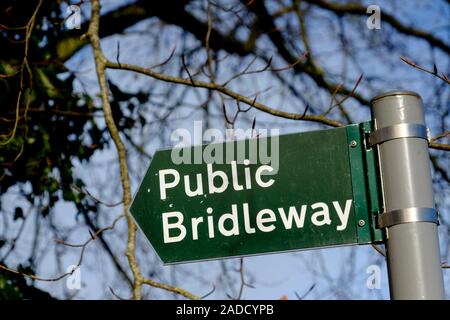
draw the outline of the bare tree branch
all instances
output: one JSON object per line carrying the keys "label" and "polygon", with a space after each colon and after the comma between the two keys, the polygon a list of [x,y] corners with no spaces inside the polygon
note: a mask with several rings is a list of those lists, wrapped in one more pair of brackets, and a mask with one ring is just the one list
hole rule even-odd
{"label": "bare tree branch", "polygon": [[110,61],[105,61],[105,65],[107,68],[132,71],[152,77],[159,80],[172,83],[213,90],[224,94],[236,100],[244,103],[266,113],[283,118],[294,120],[302,120],[316,122],[335,127],[343,126],[342,124],[334,120],[318,115],[311,115],[291,113],[277,110],[258,102],[254,102],[252,99],[237,93],[221,85],[192,79],[185,79],[173,76],[155,72],[153,70],[138,66],[122,63],[119,65]]}
{"label": "bare tree branch", "polygon": [[407,64],[419,70],[423,71],[432,75],[440,79],[445,82],[445,83],[450,84],[450,80],[446,74],[444,73],[439,74],[439,72],[436,66],[437,65],[434,65],[433,70],[429,70],[418,65],[406,57],[400,56],[400,59]]}
{"label": "bare tree branch", "polygon": [[[392,15],[386,12],[382,12],[382,17],[383,21],[387,23],[397,30],[397,31],[406,35],[413,36],[417,38],[422,39],[428,42],[432,45],[439,48],[448,54],[450,54],[450,47],[440,39],[425,31],[406,26],[402,23],[396,18]],[[367,8],[364,6],[357,3],[343,3],[333,2],[322,0],[305,0],[312,4],[328,10],[338,15],[349,14],[364,16],[367,16]]]}
{"label": "bare tree branch", "polygon": [[[128,230],[128,239],[126,253],[133,277],[132,299],[141,299],[141,288],[143,284],[148,284],[154,287],[161,288],[184,296],[192,299],[196,297],[185,290],[156,282],[150,279],[146,279],[141,273],[137,262],[135,250],[136,244],[136,235],[137,227],[128,209],[131,203],[131,193],[130,182],[125,145],[120,138],[118,130],[114,120],[109,99],[109,93],[106,76],[107,61],[102,52],[99,35],[100,11],[100,4],[99,0],[92,0],[91,20],[89,26],[87,34],[93,50],[98,81],[100,88],[102,104],[105,117],[105,121],[118,153],[120,176],[123,193],[124,214],[127,218]],[[123,64],[114,64],[123,67]]]}

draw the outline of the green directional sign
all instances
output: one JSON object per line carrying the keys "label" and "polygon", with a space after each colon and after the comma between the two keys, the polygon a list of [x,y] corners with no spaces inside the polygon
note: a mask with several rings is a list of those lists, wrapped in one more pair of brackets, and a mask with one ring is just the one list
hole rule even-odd
{"label": "green directional sign", "polygon": [[173,263],[332,246],[373,243],[383,240],[382,232],[374,226],[376,214],[380,209],[380,196],[377,172],[376,150],[368,149],[364,143],[366,134],[371,131],[371,122],[334,129],[246,140],[178,149],[157,151],[129,209],[142,230],[164,263]]}

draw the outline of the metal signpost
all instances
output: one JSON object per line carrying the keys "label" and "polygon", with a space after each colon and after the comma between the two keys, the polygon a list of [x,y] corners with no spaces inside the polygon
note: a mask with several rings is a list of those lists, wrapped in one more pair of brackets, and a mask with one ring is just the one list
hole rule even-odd
{"label": "metal signpost", "polygon": [[438,219],[434,204],[432,184],[427,141],[427,131],[425,126],[422,103],[420,97],[415,92],[391,92],[372,98],[372,116],[375,122],[376,131],[372,135],[372,143],[377,145],[379,149],[379,163],[382,179],[384,206],[384,213],[380,215],[380,226],[387,228],[387,238],[386,242],[388,269],[391,295],[392,299],[444,299],[443,277],[441,266],[437,228]]}
{"label": "metal signpost", "polygon": [[[372,105],[373,121],[334,129],[184,148],[157,151],[130,207],[130,211],[155,250],[164,263],[175,263],[333,246],[386,242],[391,295],[395,299],[443,299],[443,285],[437,234],[437,214],[434,207],[425,128],[420,97],[411,92],[393,92],[374,98]],[[268,147],[266,152],[279,152],[279,160],[276,165],[253,158],[264,147]],[[224,161],[194,161],[207,150],[227,154]],[[191,161],[176,164],[173,160],[173,152],[186,155]],[[277,139],[277,150],[273,150],[272,139]]]}

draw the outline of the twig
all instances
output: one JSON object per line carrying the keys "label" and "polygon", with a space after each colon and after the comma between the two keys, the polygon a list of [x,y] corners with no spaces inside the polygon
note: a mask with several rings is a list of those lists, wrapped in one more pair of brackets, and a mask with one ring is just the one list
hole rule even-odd
{"label": "twig", "polygon": [[71,244],[59,239],[55,239],[54,241],[59,244],[61,244],[65,246],[76,248],[84,248],[92,241],[96,240],[98,236],[102,233],[106,231],[113,230],[118,221],[124,217],[126,216],[123,214],[115,218],[110,226],[105,227],[100,229],[93,233],[89,232],[90,236],[86,241],[80,244]]}
{"label": "twig", "polygon": [[279,73],[280,72],[291,69],[297,65],[304,62],[307,57],[309,56],[308,51],[304,51],[298,58],[298,59],[291,63],[283,67],[277,68],[270,68],[270,71]]}
{"label": "twig", "polygon": [[131,71],[149,76],[156,79],[166,82],[213,90],[224,94],[229,97],[244,103],[266,113],[283,118],[294,120],[300,120],[316,122],[335,127],[340,127],[342,124],[334,120],[325,117],[321,115],[306,115],[286,112],[274,109],[264,104],[257,102],[253,102],[253,99],[240,94],[230,89],[218,84],[191,79],[193,78],[185,79],[156,72],[150,69],[142,67],[124,63],[120,66],[117,64],[110,61],[105,61],[106,68]]}
{"label": "twig", "polygon": [[190,72],[187,66],[185,60],[185,58],[184,53],[181,58],[183,67],[185,70],[187,74],[192,85],[194,85],[194,81]]}
{"label": "twig", "polygon": [[237,300],[241,300],[242,298],[243,291],[245,286],[244,269],[244,261],[242,257],[240,259],[240,266],[239,270],[240,276],[240,287],[238,295],[236,299]]}
{"label": "twig", "polygon": [[330,104],[328,110],[324,113],[323,114],[324,116],[328,115],[331,111],[333,109],[337,106],[342,106],[342,105],[348,98],[353,96],[363,77],[362,73],[357,79],[354,86],[353,86],[352,90],[339,101],[337,101],[334,105],[333,102],[334,101],[337,94],[342,87],[342,84],[339,84],[334,90],[332,94],[332,96],[330,100]]}
{"label": "twig", "polygon": [[116,203],[110,204],[103,201],[94,196],[86,189],[79,188],[78,186],[72,184],[70,187],[76,192],[84,194],[88,196],[97,203],[101,204],[107,207],[115,207],[123,203],[123,201],[120,201]]}
{"label": "twig", "polygon": [[152,68],[157,68],[162,66],[166,64],[171,60],[174,55],[176,49],[176,45],[174,45],[169,56],[164,60],[161,62],[150,67],[150,68],[154,69]]}
{"label": "twig", "polygon": [[46,278],[40,277],[36,275],[24,273],[14,269],[7,267],[2,264],[0,264],[0,269],[25,277],[29,278],[33,280],[47,282],[55,282],[60,280],[68,276],[73,274],[73,273],[79,266],[74,267],[72,271],[71,272],[67,272],[57,277],[53,278]]}
{"label": "twig", "polygon": [[434,149],[446,151],[450,151],[450,144],[445,144],[433,143],[429,143],[429,147]]}
{"label": "twig", "polygon": [[342,84],[338,84],[333,91],[331,96],[329,106],[327,110],[323,113],[324,116],[328,115],[337,104],[334,104],[333,106],[333,101],[334,101],[336,96],[338,92],[342,86]]}
{"label": "twig", "polygon": [[117,41],[117,46],[116,61],[119,66],[120,64],[120,41]]}
{"label": "twig", "polygon": [[244,259],[242,256],[239,260],[239,267],[237,271],[239,272],[240,278],[240,285],[238,294],[236,298],[230,298],[234,300],[241,300],[242,298],[243,292],[245,287],[255,288],[250,284],[245,281],[244,263]]}
{"label": "twig", "polygon": [[[32,31],[34,27],[36,16],[44,0],[39,0],[37,5],[25,28],[25,42],[24,55],[20,69],[20,87],[16,103],[15,122],[12,131],[8,134],[3,136],[9,137],[4,141],[0,141],[0,145],[6,145],[14,139],[17,129],[20,117],[19,115],[20,103],[24,87],[23,80],[24,82],[24,72],[26,68],[30,77],[30,92],[32,89],[32,73],[29,67],[28,62],[28,58],[29,40],[31,36]],[[24,117],[26,117],[27,111],[29,104],[30,100],[29,98],[30,94],[29,92],[27,99]]]}
{"label": "twig", "polygon": [[381,255],[384,257],[386,257],[386,253],[378,246],[374,244],[371,244],[372,248],[376,251]]}
{"label": "twig", "polygon": [[295,62],[291,63],[286,66],[278,68],[271,67],[272,63],[272,57],[269,58],[265,66],[259,69],[249,71],[250,67],[254,64],[258,57],[256,56],[251,60],[243,70],[233,76],[222,84],[224,87],[234,80],[242,76],[247,75],[262,73],[266,71],[269,71],[275,73],[279,73],[283,71],[291,69],[297,65],[298,64],[304,61],[307,56],[307,52],[304,52]]}
{"label": "twig", "polygon": [[429,141],[432,142],[439,140],[448,136],[450,136],[450,131],[446,131],[434,137]]}
{"label": "twig", "polygon": [[216,288],[214,284],[213,285],[213,286],[211,290],[209,292],[199,298],[202,300],[209,296],[213,293],[215,292]]}
{"label": "twig", "polygon": [[44,278],[36,275],[24,273],[14,269],[5,266],[0,263],[0,269],[26,277],[34,280],[46,282],[55,282],[60,280],[68,276],[73,274],[81,265],[83,261],[85,251],[87,247],[90,242],[96,240],[98,235],[108,230],[113,230],[116,224],[124,215],[119,215],[113,222],[110,226],[100,229],[94,233],[95,234],[90,233],[90,238],[85,241],[84,243],[80,244],[70,244],[58,239],[54,242],[70,247],[81,248],[81,252],[77,263],[74,267],[71,272],[67,272],[57,277],[51,278]]}
{"label": "twig", "polygon": [[112,295],[118,299],[119,300],[128,300],[126,299],[121,297],[115,293],[112,287],[109,287],[109,289]]}
{"label": "twig", "polygon": [[211,5],[209,0],[208,0],[207,9],[207,31],[205,39],[205,45],[207,57],[207,62],[206,62],[208,70],[209,75],[208,75],[212,83],[215,83],[215,73],[214,73],[212,64],[213,64],[211,51],[210,46],[210,39],[212,28],[212,18]]}
{"label": "twig", "polygon": [[157,288],[176,293],[189,299],[194,300],[198,300],[201,298],[185,290],[180,288],[157,282],[153,280],[145,278],[146,279],[142,279],[143,283],[151,286]]}
{"label": "twig", "polygon": [[441,75],[438,72],[436,65],[433,66],[433,70],[429,70],[425,68],[418,65],[406,57],[400,56],[400,59],[406,63],[407,64],[419,70],[423,71],[432,75],[440,79],[446,83],[450,85],[450,80],[446,74],[442,72]]}
{"label": "twig", "polygon": [[313,284],[304,294],[300,296],[297,292],[294,292],[298,300],[302,300],[310,293],[311,293],[314,288],[315,288],[316,284]]}

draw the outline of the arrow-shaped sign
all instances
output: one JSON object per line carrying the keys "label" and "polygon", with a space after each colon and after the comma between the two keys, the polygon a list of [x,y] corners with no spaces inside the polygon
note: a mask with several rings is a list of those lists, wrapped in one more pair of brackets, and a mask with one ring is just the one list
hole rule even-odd
{"label": "arrow-shaped sign", "polygon": [[[265,138],[258,138],[212,145],[157,151],[134,199],[130,211],[160,257],[166,263],[181,262],[331,246],[370,243],[382,240],[382,232],[375,227],[375,217],[379,209],[379,192],[375,149],[366,149],[365,134],[370,131],[370,122],[341,128]],[[279,157],[267,157],[267,153],[279,152]],[[280,159],[277,163],[266,159]],[[199,153],[201,161],[195,161]],[[261,156],[263,148],[266,157]]]}

